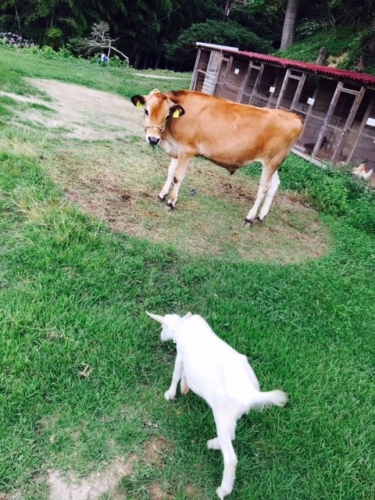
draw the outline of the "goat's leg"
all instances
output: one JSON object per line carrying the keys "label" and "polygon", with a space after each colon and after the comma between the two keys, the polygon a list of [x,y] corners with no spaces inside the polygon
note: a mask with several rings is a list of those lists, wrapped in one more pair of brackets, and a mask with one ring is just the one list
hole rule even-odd
{"label": "goat's leg", "polygon": [[171,385],[169,389],[166,391],[164,395],[166,400],[170,400],[174,398],[176,394],[178,382],[180,381],[183,371],[183,361],[182,356],[181,356],[177,353],[172,379]]}
{"label": "goat's leg", "polygon": [[181,377],[180,388],[181,394],[187,394],[189,391],[189,389],[186,378],[184,374],[184,372]]}
{"label": "goat's leg", "polygon": [[168,169],[167,179],[163,187],[158,196],[158,197],[160,201],[164,201],[168,193],[174,178],[175,171],[177,167],[178,159],[176,158],[172,158],[170,163]]}
{"label": "goat's leg", "polygon": [[188,153],[183,152],[179,152],[178,159],[178,163],[177,167],[175,171],[173,180],[174,184],[172,189],[171,196],[167,202],[167,206],[169,209],[173,209],[177,203],[179,191],[181,185],[186,175],[187,169],[191,159],[192,155]]}
{"label": "goat's leg", "polygon": [[[220,442],[218,437],[216,437],[207,441],[207,445],[208,449],[219,450],[221,449]],[[231,434],[231,440],[234,441],[235,439],[235,427],[233,427]]]}
{"label": "goat's leg", "polygon": [[235,478],[235,473],[237,462],[237,457],[234,450],[232,442],[232,438],[234,435],[236,423],[236,419],[229,415],[225,408],[219,411],[214,413],[218,436],[217,439],[218,439],[224,460],[224,470],[221,484],[219,488],[217,488],[216,492],[220,500],[223,500],[226,496],[230,494],[233,489]]}

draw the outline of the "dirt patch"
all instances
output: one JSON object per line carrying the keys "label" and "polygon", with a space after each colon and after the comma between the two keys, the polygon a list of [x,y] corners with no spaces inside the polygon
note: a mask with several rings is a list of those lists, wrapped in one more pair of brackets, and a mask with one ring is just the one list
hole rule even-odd
{"label": "dirt patch", "polygon": [[52,80],[28,79],[31,84],[47,94],[52,100],[47,102],[37,98],[30,98],[13,94],[6,94],[11,97],[23,102],[42,104],[52,108],[56,113],[51,117],[33,108],[26,112],[22,111],[22,119],[41,124],[51,131],[58,131],[62,137],[74,138],[86,140],[111,140],[129,135],[138,135],[144,131],[139,123],[139,113],[130,101],[117,95],[91,89],[77,85],[68,84]]}
{"label": "dirt patch", "polygon": [[173,447],[172,443],[168,442],[162,437],[157,437],[150,441],[147,445],[143,456],[143,460],[145,464],[155,466],[160,468],[164,465],[165,459],[170,453]]}
{"label": "dirt patch", "polygon": [[242,227],[242,221],[255,199],[258,183],[240,173],[230,177],[226,171],[199,159],[193,161],[180,192],[179,203],[174,211],[168,212],[164,204],[157,201],[157,194],[165,180],[168,159],[160,152],[154,152],[140,139],[135,142],[125,141],[108,144],[92,144],[89,153],[85,145],[66,148],[48,162],[48,168],[58,183],[64,187],[68,200],[78,204],[85,213],[94,215],[104,221],[115,231],[122,232],[157,243],[170,245],[184,253],[192,255],[213,255],[233,261],[250,260],[267,262],[294,263],[325,255],[331,245],[329,231],[319,220],[317,212],[303,205],[303,199],[294,193],[292,198],[284,194],[277,194],[269,216],[263,224],[256,223],[252,229]]}
{"label": "dirt patch", "polygon": [[79,481],[72,472],[64,476],[58,471],[51,471],[48,476],[47,483],[49,487],[49,498],[52,500],[97,500],[104,494],[110,494],[116,490],[116,486],[122,478],[131,474],[136,457],[132,455],[126,462],[118,458],[111,463],[105,470],[91,474],[90,476]]}
{"label": "dirt patch", "polygon": [[170,494],[164,491],[159,483],[153,483],[149,486],[148,490],[150,498],[150,500],[172,500],[174,497]]}
{"label": "dirt patch", "polygon": [[26,118],[31,121],[39,121],[49,129],[45,132],[54,138],[52,152],[44,150],[41,161],[49,173],[64,190],[69,201],[78,205],[87,214],[100,218],[114,230],[156,243],[173,247],[184,254],[216,256],[231,261],[247,260],[280,263],[296,263],[325,255],[330,247],[330,235],[326,226],[320,222],[315,211],[303,205],[303,199],[294,193],[292,198],[283,193],[277,193],[269,215],[263,224],[255,224],[251,230],[242,227],[242,222],[255,200],[258,182],[239,172],[232,177],[224,170],[200,159],[194,159],[181,189],[179,202],[175,210],[168,212],[164,203],[157,202],[157,195],[165,181],[169,158],[159,149],[152,150],[145,142],[141,124],[143,115],[128,100],[112,94],[55,81],[32,79],[31,83],[49,96],[48,106],[54,110],[53,116],[34,109],[27,111]]}

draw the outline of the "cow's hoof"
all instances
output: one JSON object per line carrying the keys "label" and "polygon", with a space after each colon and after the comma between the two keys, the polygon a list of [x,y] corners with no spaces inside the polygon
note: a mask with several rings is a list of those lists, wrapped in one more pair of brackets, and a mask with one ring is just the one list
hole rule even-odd
{"label": "cow's hoof", "polygon": [[245,218],[243,224],[243,226],[246,226],[248,224],[251,229],[252,223],[253,225],[253,220],[251,219]]}
{"label": "cow's hoof", "polygon": [[161,203],[162,202],[165,200],[166,196],[165,194],[162,198],[160,195],[158,195],[158,199]]}

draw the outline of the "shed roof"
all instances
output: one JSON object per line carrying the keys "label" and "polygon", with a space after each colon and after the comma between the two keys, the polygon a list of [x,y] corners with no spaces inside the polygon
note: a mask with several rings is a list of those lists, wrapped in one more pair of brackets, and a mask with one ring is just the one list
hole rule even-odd
{"label": "shed roof", "polygon": [[[364,73],[355,72],[311,63],[304,62],[268,55],[233,49],[228,49],[224,51],[227,52],[234,53],[250,59],[268,62],[282,67],[291,68],[303,71],[307,71],[312,73],[325,75],[339,79],[351,80],[366,84],[371,84],[375,85],[375,75],[371,75]],[[197,43],[198,46],[204,46],[209,44]],[[222,50],[219,45],[215,50]],[[214,48],[216,45],[210,45],[210,48]]]}

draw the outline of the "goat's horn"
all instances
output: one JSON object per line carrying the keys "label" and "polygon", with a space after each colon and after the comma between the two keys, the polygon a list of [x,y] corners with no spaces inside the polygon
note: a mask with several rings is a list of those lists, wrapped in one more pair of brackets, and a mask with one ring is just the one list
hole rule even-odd
{"label": "goat's horn", "polygon": [[159,322],[160,323],[164,323],[164,317],[162,316],[151,313],[150,314],[147,310],[146,313],[146,314],[152,318],[153,319]]}

